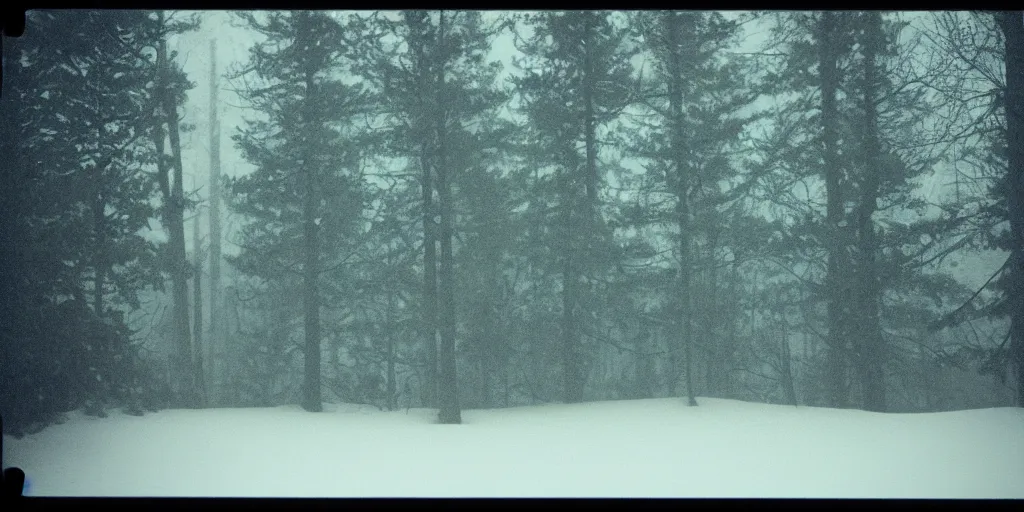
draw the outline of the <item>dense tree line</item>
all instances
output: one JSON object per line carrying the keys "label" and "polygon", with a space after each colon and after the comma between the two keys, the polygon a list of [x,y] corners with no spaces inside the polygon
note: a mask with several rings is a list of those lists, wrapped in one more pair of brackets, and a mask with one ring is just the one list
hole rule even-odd
{"label": "dense tree line", "polygon": [[[159,218],[172,228],[184,201],[173,202],[169,178],[176,178],[173,190],[180,191],[180,173],[170,176],[170,160],[164,148],[168,122],[177,130],[177,111],[190,84],[175,66],[164,42],[169,35],[191,28],[187,20],[173,20],[160,13],[140,11],[99,11],[86,13],[88,22],[68,13],[43,11],[28,15],[26,30],[33,36],[5,41],[3,168],[4,325],[2,346],[4,415],[16,429],[53,421],[60,412],[84,406],[99,414],[105,406],[120,403],[134,412],[173,404],[167,390],[161,390],[135,348],[125,315],[139,306],[140,292],[149,287],[163,288],[162,271],[175,269],[174,253],[146,236],[150,219]],[[158,189],[165,192],[165,203],[154,202]]]}
{"label": "dense tree line", "polygon": [[[90,11],[88,25],[64,11],[33,11],[24,38],[5,40],[0,231],[3,263],[2,413],[21,431],[58,420],[61,412],[84,407],[96,414],[116,405],[134,413],[166,407],[301,405],[311,412],[332,401],[437,408],[442,423],[460,423],[462,407],[503,407],[540,402],[681,396],[693,407],[701,396],[887,411],[919,411],[1004,404],[1024,387],[1022,149],[1024,22],[1019,12],[996,13],[577,11],[504,14],[461,11],[341,12],[291,11],[234,13],[254,39],[245,60],[222,76],[186,77],[168,38],[190,36],[202,18],[147,11]],[[236,88],[247,110],[231,140],[253,172],[221,178],[217,148],[206,167],[183,157],[182,136],[198,121],[184,117],[191,81],[200,77]],[[147,296],[171,303],[157,340],[146,340],[130,319]],[[1007,254],[1006,263],[980,284],[962,282],[951,261],[971,262],[982,253]],[[211,260],[206,260],[197,214],[209,200]],[[200,170],[212,176],[206,194],[195,194],[183,181]],[[220,203],[242,224],[221,234]],[[769,35],[754,50],[743,40],[752,25]],[[507,69],[493,53],[499,47],[514,51]],[[219,148],[219,120],[210,119],[211,146]],[[938,194],[923,185],[937,179],[951,183]],[[194,234],[190,263],[185,231]],[[165,357],[144,352],[156,342]]]}

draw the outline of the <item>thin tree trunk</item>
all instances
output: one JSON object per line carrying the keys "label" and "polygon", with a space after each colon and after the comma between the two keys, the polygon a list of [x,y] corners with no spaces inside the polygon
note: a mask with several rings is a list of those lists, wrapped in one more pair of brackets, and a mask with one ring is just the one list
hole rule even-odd
{"label": "thin tree trunk", "polygon": [[584,46],[584,80],[583,84],[584,122],[584,129],[586,153],[586,173],[585,182],[587,203],[585,207],[588,232],[593,235],[596,222],[599,178],[597,166],[597,150],[596,129],[597,125],[595,112],[593,47],[594,41],[593,27],[595,12],[583,12],[584,30],[583,40]]}
{"label": "thin tree trunk", "polygon": [[[386,331],[385,334],[387,346],[387,366],[386,370],[387,404],[388,410],[397,410],[397,387],[395,366],[396,350],[395,330],[393,325],[394,311],[395,306],[394,301],[394,291],[391,283],[388,283],[387,294],[387,306],[385,322]],[[393,268],[393,259],[392,249],[389,243],[389,250],[387,256],[387,262],[388,268]]]}
{"label": "thin tree trunk", "polygon": [[[736,349],[737,343],[737,334],[739,319],[742,308],[742,300],[738,291],[740,284],[740,278],[739,271],[740,261],[738,260],[732,264],[732,273],[729,286],[729,297],[732,302],[732,306],[729,311],[725,316],[727,319],[727,333],[725,337],[726,342],[725,357],[731,360],[732,356]],[[734,397],[734,382],[727,368],[723,368],[722,380],[725,393],[725,397]]]}
{"label": "thin tree trunk", "polygon": [[574,263],[574,249],[572,227],[572,212],[574,205],[575,179],[571,175],[566,177],[566,188],[563,201],[563,216],[562,220],[565,232],[563,244],[562,293],[562,344],[561,351],[563,382],[563,398],[566,403],[574,403],[581,400],[580,386],[577,381],[578,351],[578,334],[576,317],[577,289],[577,275]]}
{"label": "thin tree trunk", "polygon": [[[447,151],[447,113],[444,102],[449,101],[445,94],[446,84],[444,63],[448,55],[442,54],[437,64],[437,107],[439,111],[437,118],[437,176],[442,230],[440,244],[441,253],[439,282],[441,298],[440,305],[441,341],[439,359],[440,380],[439,421],[444,424],[461,424],[461,413],[458,400],[457,376],[455,347],[456,323],[452,242],[454,226],[450,173]],[[446,37],[445,30],[445,11],[439,13],[437,49],[441,52],[445,52]]]}
{"label": "thin tree trunk", "polygon": [[[479,316],[481,327],[478,334],[477,344],[480,348],[479,364],[480,384],[480,408],[488,408],[492,405],[493,370],[495,358],[494,353],[494,341],[498,335],[492,317],[493,306],[489,292],[481,305]],[[491,291],[497,287],[492,283]]]}
{"label": "thin tree trunk", "polygon": [[635,340],[635,356],[636,374],[635,378],[637,382],[638,398],[653,398],[654,394],[651,356],[649,354],[651,334],[648,322],[641,317],[638,321],[638,331]]}
{"label": "thin tree trunk", "polygon": [[679,324],[671,326],[664,326],[661,331],[666,353],[666,359],[667,367],[664,378],[665,392],[667,396],[675,396],[680,373],[679,350],[679,343],[680,335]]}
{"label": "thin tree trunk", "polygon": [[841,185],[841,175],[842,171],[837,148],[837,137],[838,113],[836,103],[836,95],[839,84],[835,32],[838,28],[837,13],[827,11],[820,14],[818,42],[821,89],[821,115],[827,204],[826,221],[829,234],[826,286],[828,315],[827,383],[829,406],[838,408],[846,406],[846,347],[847,339],[845,310],[851,297],[843,291],[848,289],[848,283],[844,282],[843,275],[849,270],[846,264],[843,220],[845,216]]}
{"label": "thin tree trunk", "polygon": [[707,260],[709,269],[707,279],[708,293],[704,308],[701,313],[706,322],[703,329],[704,343],[709,347],[705,378],[708,392],[712,396],[722,398],[722,377],[725,367],[717,329],[720,320],[718,300],[719,288],[716,257],[719,235],[719,231],[713,226],[709,226],[708,258]]}
{"label": "thin tree trunk", "polygon": [[93,206],[94,234],[95,239],[94,254],[95,261],[94,268],[95,272],[94,293],[94,310],[97,317],[104,318],[104,289],[108,265],[106,255],[106,232],[105,199],[103,193],[103,182],[98,166],[94,177],[96,189]]}
{"label": "thin tree trunk", "polygon": [[220,157],[220,127],[217,114],[218,106],[218,80],[216,60],[216,40],[210,40],[211,63],[210,78],[210,144],[209,233],[210,243],[209,266],[210,279],[209,284],[210,303],[209,308],[209,337],[211,380],[215,382],[222,382],[225,377],[223,370],[225,366],[223,359],[224,338],[226,334],[226,326],[222,319],[223,303],[222,305],[220,268],[221,258],[221,214],[220,203],[221,195],[220,182],[221,178]]}
{"label": "thin tree trunk", "polygon": [[785,314],[783,314],[783,329],[780,342],[781,382],[786,401],[790,405],[796,406],[798,403],[795,388],[791,362],[791,354],[788,325]]}
{"label": "thin tree trunk", "polygon": [[[289,320],[289,315],[287,309],[280,303],[276,305],[273,323],[270,330],[273,341],[278,347],[287,347],[290,342],[289,330],[288,326]],[[271,363],[263,375],[265,380],[262,392],[263,407],[270,407],[275,405],[279,405],[274,399],[278,381],[277,374],[273,369],[273,365]],[[281,358],[282,349],[271,349],[267,354],[268,359],[272,360]]]}
{"label": "thin tree trunk", "polygon": [[195,351],[195,372],[200,401],[205,403],[206,379],[205,356],[204,351],[208,349],[203,343],[202,287],[202,271],[201,240],[199,230],[200,222],[200,213],[197,208],[193,221],[193,249],[194,253],[193,274],[193,331]]}
{"label": "thin tree trunk", "polygon": [[508,371],[507,365],[503,370],[502,378],[503,390],[503,399],[504,407],[509,407],[510,403],[510,387]]}

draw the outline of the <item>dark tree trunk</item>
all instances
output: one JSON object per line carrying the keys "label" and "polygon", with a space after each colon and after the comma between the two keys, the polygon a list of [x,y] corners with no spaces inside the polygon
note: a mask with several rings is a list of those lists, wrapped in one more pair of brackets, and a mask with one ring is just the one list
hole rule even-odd
{"label": "dark tree trunk", "polygon": [[429,88],[430,63],[423,46],[426,39],[426,26],[429,21],[426,12],[409,14],[410,30],[417,32],[417,40],[412,49],[416,56],[417,72],[420,95],[418,99],[418,116],[413,122],[416,128],[420,146],[421,184],[424,244],[423,249],[424,274],[422,320],[423,339],[425,347],[424,362],[424,380],[422,393],[423,405],[427,407],[436,407],[438,403],[438,339],[437,296],[438,292],[437,273],[437,222],[433,199],[434,195],[433,170],[437,155],[432,153],[427,117],[430,110],[428,103],[434,100],[424,97]]}
{"label": "dark tree trunk", "polygon": [[682,341],[684,372],[687,398],[690,406],[697,406],[693,386],[692,338],[693,331],[692,310],[692,227],[689,197],[691,169],[688,162],[683,112],[682,39],[680,25],[685,14],[671,12],[664,15],[666,42],[668,47],[669,97],[670,120],[672,133],[671,140],[675,180],[676,209],[680,265],[678,274],[679,330]]}
{"label": "dark tree trunk", "polygon": [[574,211],[577,205],[577,191],[578,158],[574,148],[564,148],[564,172],[561,187],[561,221],[563,233],[561,246],[562,258],[561,279],[562,283],[561,298],[562,305],[560,354],[562,370],[562,398],[565,403],[575,403],[582,400],[582,384],[579,377],[581,373],[580,369],[579,330],[577,317],[579,297],[578,242],[579,235],[573,231]]}
{"label": "dark tree trunk", "polygon": [[439,196],[442,214],[441,258],[440,262],[439,289],[441,297],[440,308],[441,339],[439,355],[439,419],[443,424],[457,424],[461,422],[461,415],[458,400],[457,376],[455,344],[456,330],[452,241],[452,232],[451,193],[446,170],[441,170],[438,174]]}
{"label": "dark tree trunk", "polygon": [[438,337],[437,314],[437,262],[436,225],[433,201],[433,192],[432,165],[425,160],[422,171],[422,186],[424,245],[424,296],[423,315],[424,337],[426,348],[426,363],[424,401],[425,406],[432,407],[437,405],[438,387]]}
{"label": "dark tree trunk", "polygon": [[1005,98],[1007,125],[1008,166],[1006,178],[1007,205],[1011,234],[1008,298],[1010,302],[1010,357],[1014,368],[1017,392],[1017,405],[1024,408],[1024,198],[1024,128],[1024,14],[1020,10],[996,14],[1005,38],[1005,59],[1006,79]]}
{"label": "dark tree trunk", "polygon": [[[171,87],[168,81],[171,64],[167,55],[166,40],[161,40],[158,46],[157,65],[162,87],[161,96],[162,118],[157,120],[158,128],[153,132],[160,159],[158,165],[164,167],[159,170],[162,180],[161,187],[164,193],[166,218],[169,234],[168,253],[169,269],[172,281],[172,325],[177,348],[175,367],[178,378],[179,406],[193,408],[199,406],[197,384],[193,365],[191,331],[189,314],[187,274],[189,266],[185,252],[183,175],[178,115]],[[167,126],[171,149],[170,159],[166,158],[163,125]],[[173,183],[168,183],[169,166],[173,168]],[[164,23],[163,13],[159,12],[159,22],[162,27]]]}
{"label": "dark tree trunk", "polygon": [[444,102],[449,100],[445,94],[445,53],[446,38],[445,14],[442,10],[439,15],[437,50],[442,53],[437,64],[437,107],[439,111],[437,122],[437,175],[442,229],[440,244],[441,253],[439,282],[441,298],[440,304],[441,342],[439,357],[440,382],[439,421],[444,424],[461,424],[461,414],[458,399],[455,341],[456,333],[456,317],[454,291],[454,279],[452,241],[454,234],[454,221],[449,163],[447,153],[447,110]]}
{"label": "dark tree trunk", "polygon": [[437,405],[438,386],[437,382],[438,374],[438,338],[437,315],[437,287],[436,224],[434,219],[432,199],[433,189],[430,166],[423,169],[424,236],[424,305],[423,309],[424,337],[426,348],[426,360],[424,405],[432,407]]}
{"label": "dark tree trunk", "polygon": [[[20,255],[16,248],[22,245],[22,231],[18,221],[21,217],[19,210],[23,200],[23,188],[28,181],[25,176],[31,167],[22,165],[23,155],[19,129],[22,125],[22,104],[19,100],[20,92],[16,87],[22,83],[21,66],[16,64],[21,58],[20,40],[16,38],[5,38],[3,52],[4,63],[3,96],[0,100],[0,153],[3,157],[0,161],[0,267],[0,317],[9,322],[4,326],[14,336],[23,335],[24,307],[20,301],[23,263]],[[0,392],[0,396],[8,400],[13,398],[11,386]],[[0,343],[1,357],[9,354],[6,343]]]}
{"label": "dark tree trunk", "polygon": [[838,58],[834,32],[839,28],[837,13],[827,11],[820,14],[818,33],[821,103],[821,114],[824,166],[827,200],[826,222],[828,231],[828,256],[826,281],[828,337],[827,368],[826,383],[829,405],[835,408],[846,407],[846,344],[848,340],[845,309],[852,298],[848,292],[849,285],[844,278],[848,270],[845,254],[845,228],[843,224],[845,213],[841,186],[842,169],[837,146],[837,133],[839,118],[836,102],[836,96],[839,84]]}
{"label": "dark tree trunk", "polygon": [[581,223],[583,233],[574,235],[573,212],[576,206],[577,182],[579,170],[575,165],[568,169],[569,175],[566,189],[563,219],[566,231],[566,252],[563,263],[563,337],[562,341],[563,387],[563,400],[567,403],[577,403],[582,401],[586,380],[583,370],[583,352],[581,344],[579,319],[581,298],[584,288],[582,281],[584,270],[594,258],[592,241],[596,234],[596,213],[598,183],[597,160],[596,117],[594,105],[593,20],[594,13],[584,12],[582,16],[583,28],[582,40],[584,55],[582,88],[585,158],[582,177],[585,191]]}
{"label": "dark tree trunk", "polygon": [[[573,257],[574,245],[567,235],[565,242],[562,273],[562,351],[561,355],[563,378],[563,399],[565,403],[576,403],[582,401],[582,386],[579,380],[579,336],[576,316],[577,290],[577,275]],[[572,210],[571,191],[566,194],[567,203],[563,205],[563,221],[567,232],[571,232]]]}
{"label": "dark tree trunk", "polygon": [[307,168],[304,173],[305,189],[304,249],[305,257],[303,279],[304,332],[305,340],[304,367],[303,408],[311,412],[322,412],[320,372],[321,368],[319,302],[317,282],[319,271],[319,260],[317,252],[319,248],[318,227],[315,222],[315,205],[314,201],[315,189],[313,171]]}
{"label": "dark tree trunk", "polygon": [[877,208],[879,184],[881,150],[878,131],[876,102],[878,75],[876,60],[882,35],[882,21],[880,12],[873,11],[863,14],[866,18],[864,49],[864,87],[863,91],[864,129],[864,165],[861,183],[861,194],[857,218],[858,246],[858,287],[861,293],[856,305],[860,310],[857,326],[859,331],[857,356],[862,393],[863,407],[869,411],[884,412],[886,408],[883,359],[885,350],[879,315],[881,292],[876,265],[877,242],[872,217]]}
{"label": "dark tree trunk", "polygon": [[[312,155],[306,155],[303,160],[301,172],[304,184],[304,255],[303,278],[304,332],[305,339],[304,364],[303,409],[312,412],[322,412],[321,377],[321,342],[318,280],[320,272],[319,263],[319,227],[317,223],[318,204],[319,200],[317,193],[318,186],[316,178],[319,170],[313,162]],[[305,121],[308,127],[316,118],[314,100],[317,96],[314,78],[315,69],[307,69],[305,73],[305,84],[306,104]]]}
{"label": "dark tree trunk", "polygon": [[447,424],[457,424],[461,422],[461,415],[458,398],[455,338],[456,330],[452,241],[453,236],[452,232],[451,193],[446,171],[440,171],[438,177],[438,183],[441,188],[440,200],[442,204],[442,227],[440,272],[441,314],[439,319],[441,324],[441,341],[439,354],[440,386],[439,417],[441,422]]}

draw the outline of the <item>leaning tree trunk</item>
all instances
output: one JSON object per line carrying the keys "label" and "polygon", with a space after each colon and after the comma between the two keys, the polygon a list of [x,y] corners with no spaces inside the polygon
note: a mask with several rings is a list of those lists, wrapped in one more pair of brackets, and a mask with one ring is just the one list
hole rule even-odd
{"label": "leaning tree trunk", "polygon": [[175,276],[174,292],[175,296],[175,322],[178,326],[178,331],[183,335],[182,350],[182,360],[183,370],[189,380],[189,399],[191,407],[203,407],[203,393],[201,377],[195,370],[196,366],[193,357],[195,346],[190,335],[190,328],[188,289],[188,276],[190,268],[186,253],[184,227],[185,202],[183,184],[183,162],[178,119],[176,110],[167,94],[165,112],[168,116],[168,131],[174,166],[174,181],[172,187],[172,208],[174,212],[172,226],[172,241],[171,254]]}
{"label": "leaning tree trunk", "polygon": [[[172,282],[172,332],[177,347],[174,364],[177,383],[178,401],[180,407],[199,407],[192,356],[191,328],[189,320],[188,289],[187,283],[188,263],[185,255],[183,174],[177,110],[172,88],[169,82],[171,63],[168,58],[166,40],[162,39],[157,48],[157,69],[160,85],[161,115],[156,121],[153,137],[159,157],[157,163],[161,189],[163,193],[165,216],[169,236],[167,260]],[[165,152],[165,135],[169,135],[172,155],[168,158]],[[164,15],[159,11],[159,24],[164,25]],[[173,184],[169,177],[173,168]]]}

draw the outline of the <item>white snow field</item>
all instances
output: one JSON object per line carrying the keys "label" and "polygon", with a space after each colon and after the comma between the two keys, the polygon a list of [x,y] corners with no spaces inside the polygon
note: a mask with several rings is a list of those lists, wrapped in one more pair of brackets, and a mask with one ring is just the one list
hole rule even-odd
{"label": "white snow field", "polygon": [[323,497],[745,497],[884,498],[1024,498],[1024,409],[1006,408],[927,414],[881,414],[859,411],[757,404],[715,399],[699,399],[700,407],[690,408],[679,398],[463,411],[464,425],[433,425],[436,412],[420,409],[384,413],[371,407],[326,405],[326,412],[312,415],[296,407],[258,409],[170,410],[139,417],[116,414],[104,419],[73,415],[69,421],[20,440],[5,439],[7,465],[23,467],[31,483],[30,496]]}

